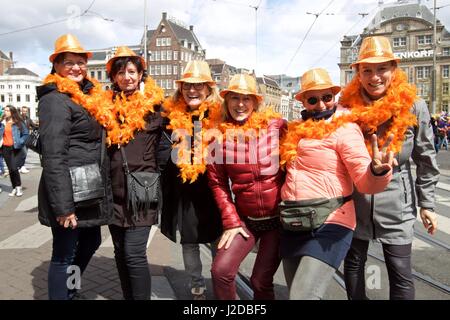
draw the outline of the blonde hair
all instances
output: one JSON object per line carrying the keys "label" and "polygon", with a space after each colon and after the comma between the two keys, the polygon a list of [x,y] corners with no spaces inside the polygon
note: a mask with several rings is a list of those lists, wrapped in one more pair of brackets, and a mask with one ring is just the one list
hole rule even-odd
{"label": "blonde hair", "polygon": [[[231,120],[229,116],[227,100],[227,96],[228,97],[230,93],[235,93],[237,92],[230,91],[228,92],[227,92],[223,100],[222,105],[221,112],[222,110],[222,119],[223,121],[227,121]],[[255,95],[251,94],[249,94],[252,98],[254,101],[256,106],[253,111],[254,112],[259,112],[257,111],[262,110],[266,107],[265,106],[264,100],[258,103],[258,100]]]}
{"label": "blonde hair", "polygon": [[[209,94],[205,100],[206,102],[215,103],[221,103],[222,99],[219,95],[218,90],[216,86],[213,87],[209,85],[209,84],[205,82],[209,90]],[[181,90],[182,83],[178,83],[178,87],[172,97],[173,101],[177,101],[181,99],[184,99]]]}

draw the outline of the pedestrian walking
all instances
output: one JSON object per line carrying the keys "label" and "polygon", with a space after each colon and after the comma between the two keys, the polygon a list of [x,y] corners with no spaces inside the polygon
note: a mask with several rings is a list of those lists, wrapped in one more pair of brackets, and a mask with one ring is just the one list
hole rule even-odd
{"label": "pedestrian walking", "polygon": [[9,192],[9,196],[15,196],[19,197],[23,195],[20,173],[17,166],[20,151],[23,147],[28,136],[28,130],[25,124],[22,120],[18,111],[13,105],[7,105],[4,109],[4,121],[0,123],[0,137],[2,137],[2,143],[1,150],[7,166],[13,191]]}

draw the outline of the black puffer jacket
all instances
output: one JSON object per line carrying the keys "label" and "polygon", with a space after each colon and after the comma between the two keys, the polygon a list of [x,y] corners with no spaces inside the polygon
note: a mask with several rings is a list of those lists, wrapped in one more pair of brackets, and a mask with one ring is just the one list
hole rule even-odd
{"label": "black puffer jacket", "polygon": [[[111,183],[109,175],[109,158],[104,151],[101,172],[105,182],[105,198],[100,205],[75,210],[71,179],[68,167],[87,165],[96,162],[100,164],[102,130],[100,125],[88,113],[83,107],[74,103],[68,94],[58,92],[55,84],[48,84],[37,88],[40,130],[40,136],[42,147],[42,174],[38,194],[39,220],[43,225],[57,226],[56,217],[75,212],[78,218],[78,227],[88,227],[108,224],[112,216],[112,198]],[[85,80],[82,86],[83,93],[88,93],[93,86],[91,82]]]}

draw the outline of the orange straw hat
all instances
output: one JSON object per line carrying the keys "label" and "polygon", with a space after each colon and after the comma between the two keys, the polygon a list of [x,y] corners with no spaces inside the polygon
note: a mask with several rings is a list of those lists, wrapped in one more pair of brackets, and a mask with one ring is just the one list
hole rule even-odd
{"label": "orange straw hat", "polygon": [[301,101],[302,97],[305,92],[315,90],[321,90],[330,88],[335,96],[342,88],[333,84],[330,77],[328,73],[325,69],[319,68],[315,68],[310,70],[309,70],[302,75],[301,80],[301,90],[295,95],[295,99]]}
{"label": "orange straw hat", "polygon": [[399,62],[401,60],[399,58],[395,58],[392,49],[389,39],[383,36],[374,36],[372,37],[368,37],[364,39],[361,45],[359,53],[358,60],[350,65],[353,67],[360,63],[380,63],[384,62],[393,61]]}
{"label": "orange straw hat", "polygon": [[215,81],[213,81],[208,63],[204,61],[197,60],[189,61],[183,73],[182,78],[176,81],[176,83],[188,82],[189,83],[200,83],[205,82],[212,87],[216,85]]}
{"label": "orange straw hat", "polygon": [[70,34],[66,34],[61,36],[55,41],[55,48],[54,53],[49,56],[49,61],[53,63],[55,57],[61,53],[70,52],[70,53],[81,54],[86,54],[88,59],[92,57],[94,53],[84,50],[79,41],[74,35]]}
{"label": "orange straw hat", "polygon": [[226,94],[230,92],[235,92],[241,94],[247,95],[251,95],[255,96],[259,104],[263,101],[263,96],[258,93],[257,86],[255,78],[247,74],[236,74],[230,80],[228,88],[220,91],[220,96],[225,99]]}
{"label": "orange straw hat", "polygon": [[129,47],[125,46],[119,46],[116,51],[114,56],[107,61],[106,66],[106,70],[109,74],[111,70],[112,66],[112,65],[116,59],[123,57],[139,57],[144,68],[145,69],[146,69],[146,65],[145,60],[143,57],[139,56],[132,50]]}

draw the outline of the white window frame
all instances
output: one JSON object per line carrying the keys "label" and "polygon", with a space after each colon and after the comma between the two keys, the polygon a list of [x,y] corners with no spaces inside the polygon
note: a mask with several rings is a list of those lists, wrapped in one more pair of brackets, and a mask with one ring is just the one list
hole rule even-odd
{"label": "white window frame", "polygon": [[167,57],[167,55],[166,57],[167,52],[166,50],[162,50],[161,53],[161,61],[166,61]]}
{"label": "white window frame", "polygon": [[445,78],[449,78],[449,65],[446,65],[442,66],[442,77]]}
{"label": "white window frame", "polygon": [[160,75],[161,70],[161,66],[160,65],[156,65],[155,68],[155,75]]}
{"label": "white window frame", "polygon": [[178,58],[178,51],[173,51],[173,60],[176,60],[177,62]]}
{"label": "white window frame", "polygon": [[394,37],[393,40],[393,47],[401,47],[406,46],[406,37]]}
{"label": "white window frame", "polygon": [[172,60],[172,50],[167,50],[167,60],[170,61]]}
{"label": "white window frame", "polygon": [[157,38],[156,41],[156,45],[157,47],[161,46],[161,38]]}
{"label": "white window frame", "polygon": [[161,75],[166,75],[166,65],[161,65]]}
{"label": "white window frame", "polygon": [[449,83],[448,82],[444,82],[443,84],[442,82],[442,94],[444,95],[448,95],[450,91],[449,87]]}
{"label": "white window frame", "polygon": [[161,38],[161,46],[166,46],[166,39],[168,38]]}
{"label": "white window frame", "polygon": [[160,51],[158,50],[156,51],[155,52],[155,61],[160,61],[161,55],[160,56]]}
{"label": "white window frame", "polygon": [[167,46],[171,46],[171,39],[169,36],[167,39]]}
{"label": "white window frame", "polygon": [[178,66],[177,65],[173,65],[173,75],[178,75]]}
{"label": "white window frame", "polygon": [[172,65],[167,65],[166,70],[166,74],[168,75],[172,75]]}

